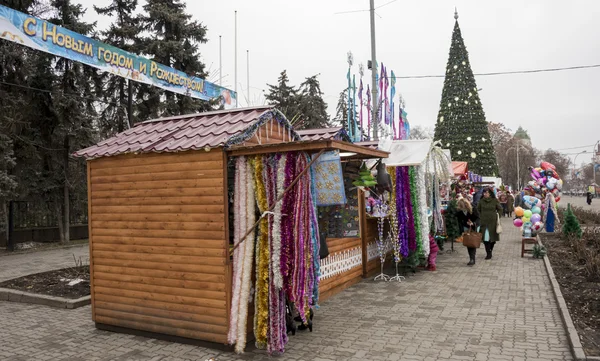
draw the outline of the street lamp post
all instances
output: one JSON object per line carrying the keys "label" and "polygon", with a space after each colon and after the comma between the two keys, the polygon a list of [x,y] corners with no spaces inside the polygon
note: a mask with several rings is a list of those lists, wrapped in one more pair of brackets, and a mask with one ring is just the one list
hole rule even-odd
{"label": "street lamp post", "polygon": [[585,150],[575,155],[573,163],[573,176],[575,179],[575,172],[576,160],[578,156],[578,155],[582,154],[587,153],[587,150]]}

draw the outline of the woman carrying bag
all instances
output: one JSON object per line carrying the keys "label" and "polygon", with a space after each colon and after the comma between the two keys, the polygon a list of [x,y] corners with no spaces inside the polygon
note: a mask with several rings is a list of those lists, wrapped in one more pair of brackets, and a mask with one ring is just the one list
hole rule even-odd
{"label": "woman carrying bag", "polygon": [[[465,232],[476,229],[476,225],[479,217],[476,209],[473,209],[471,204],[466,198],[462,198],[458,200],[457,206],[458,210],[456,214],[459,223],[459,227]],[[470,260],[467,265],[471,266],[475,264],[475,259],[477,247],[471,247],[474,245],[468,245],[468,243],[465,243],[465,239],[466,235],[463,235],[463,244],[467,246],[468,251]]]}
{"label": "woman carrying bag", "polygon": [[502,206],[501,206],[492,189],[486,188],[483,193],[483,196],[477,206],[477,210],[480,218],[480,227],[479,232],[483,235],[483,239],[487,255],[485,259],[488,260],[492,258],[492,253],[495,243],[500,240],[501,227],[499,217],[503,210]]}

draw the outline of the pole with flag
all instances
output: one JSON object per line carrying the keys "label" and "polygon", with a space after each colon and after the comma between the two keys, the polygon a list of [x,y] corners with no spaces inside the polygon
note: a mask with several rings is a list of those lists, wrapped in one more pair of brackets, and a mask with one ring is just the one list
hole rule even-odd
{"label": "pole with flag", "polygon": [[358,141],[359,136],[357,119],[356,114],[356,86],[355,75],[353,74],[352,84],[353,94],[352,104],[353,126],[353,133],[354,137],[353,139],[354,141]]}
{"label": "pole with flag", "polygon": [[352,120],[351,122],[352,117],[351,110],[351,89],[352,85],[351,80],[351,69],[353,62],[353,56],[352,52],[348,52],[347,59],[349,66],[347,74],[348,87],[347,88],[347,128],[351,139],[354,139],[353,129]]}
{"label": "pole with flag", "polygon": [[362,80],[364,73],[364,67],[363,63],[359,63],[359,70],[360,80],[358,92],[359,104],[360,109],[359,110],[359,127],[360,131],[358,135],[359,135],[359,140],[362,140],[364,132],[363,123],[363,84]]}
{"label": "pole with flag", "polygon": [[396,123],[394,115],[394,99],[396,91],[395,88],[396,79],[393,69],[391,72],[391,76],[390,105],[390,110],[389,108],[390,115],[389,120],[390,118],[392,129],[393,135],[393,139],[397,139],[396,132]]}
{"label": "pole with flag", "polygon": [[368,110],[367,119],[367,134],[369,138],[371,134],[371,95],[370,86],[371,85],[367,84],[366,95],[367,93],[367,112]]}

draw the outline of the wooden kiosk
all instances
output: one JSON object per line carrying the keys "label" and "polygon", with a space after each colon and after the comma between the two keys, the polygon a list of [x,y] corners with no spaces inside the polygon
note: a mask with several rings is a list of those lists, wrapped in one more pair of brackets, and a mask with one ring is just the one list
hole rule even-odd
{"label": "wooden kiosk", "polygon": [[[297,151],[313,153],[325,150],[337,150],[355,153],[355,158],[385,158],[389,153],[336,140],[320,140],[302,141],[282,114],[271,106],[258,107],[178,116],[147,121],[96,145],[74,153],[88,160],[88,205],[92,318],[99,327],[108,326],[116,330],[136,330],[222,344],[226,344],[230,313],[232,273],[229,250],[230,238],[228,181],[228,159],[234,156]],[[336,249],[336,243],[332,240],[331,249]]]}

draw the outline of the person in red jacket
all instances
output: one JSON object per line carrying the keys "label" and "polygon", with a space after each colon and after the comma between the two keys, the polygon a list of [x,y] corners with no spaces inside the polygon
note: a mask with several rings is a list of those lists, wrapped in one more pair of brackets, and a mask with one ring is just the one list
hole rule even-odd
{"label": "person in red jacket", "polygon": [[430,253],[428,259],[428,264],[426,268],[430,271],[436,271],[436,261],[439,248],[433,236],[429,235],[430,247]]}

